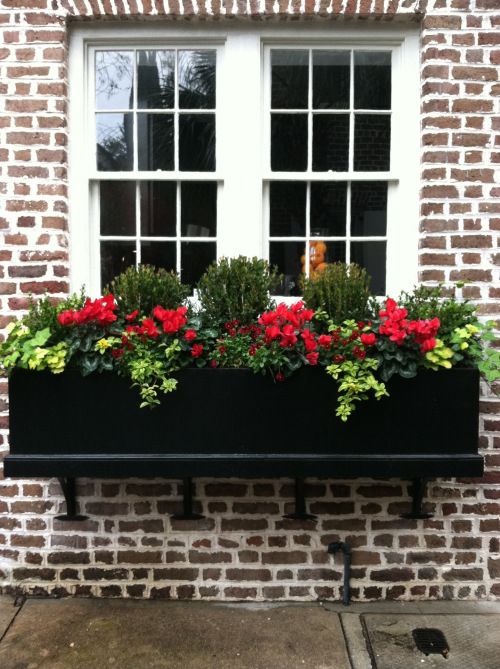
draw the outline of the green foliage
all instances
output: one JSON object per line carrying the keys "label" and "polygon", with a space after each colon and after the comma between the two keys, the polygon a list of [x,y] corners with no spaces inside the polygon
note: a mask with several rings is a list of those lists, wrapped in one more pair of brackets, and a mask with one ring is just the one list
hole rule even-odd
{"label": "green foliage", "polygon": [[470,324],[474,324],[478,321],[475,315],[476,307],[467,300],[458,300],[453,296],[446,295],[443,286],[432,287],[424,286],[419,286],[414,288],[412,292],[402,292],[398,300],[399,306],[407,309],[409,320],[423,320],[437,317],[440,321],[440,337],[450,336],[455,329]]}
{"label": "green foliage", "polygon": [[180,368],[179,355],[182,349],[180,341],[176,339],[169,342],[156,342],[133,335],[130,335],[132,346],[124,355],[121,361],[121,372],[132,380],[132,387],[139,388],[141,400],[140,408],[152,408],[160,403],[159,393],[166,394],[175,390],[177,385],[177,380],[169,376]]}
{"label": "green foliage", "polygon": [[54,373],[60,373],[64,371],[68,353],[67,343],[61,341],[52,346],[48,345],[51,334],[49,327],[32,333],[28,327],[21,322],[16,322],[7,328],[8,337],[0,346],[0,366],[7,372],[16,367],[39,371],[48,369]]}
{"label": "green foliage", "polygon": [[121,312],[125,314],[138,310],[141,315],[149,316],[155,306],[160,305],[167,309],[173,309],[183,305],[190,293],[190,287],[182,283],[175,272],[169,272],[162,268],[158,268],[148,265],[142,265],[137,268],[129,267],[112,281],[104,290],[104,294],[109,293],[113,294]]}
{"label": "green foliage", "polygon": [[236,320],[241,324],[249,324],[272,305],[270,294],[278,284],[279,278],[276,269],[270,267],[267,261],[256,258],[248,258],[240,256],[236,258],[222,258],[210,266],[200,280],[197,287],[204,321],[208,325],[217,327],[228,321]]}
{"label": "green foliage", "polygon": [[377,400],[388,395],[385,385],[377,380],[374,373],[377,369],[378,363],[374,358],[364,358],[363,360],[357,359],[345,360],[339,363],[333,363],[326,368],[327,373],[338,383],[338,398],[336,414],[344,423],[355,409],[355,403],[360,401],[367,400],[371,393]]}
{"label": "green foliage", "polygon": [[57,316],[61,311],[69,309],[79,310],[83,305],[85,301],[85,296],[83,287],[78,294],[73,294],[61,301],[57,301],[47,295],[35,301],[31,295],[29,301],[28,313],[22,319],[24,325],[32,332],[40,331],[49,328],[52,336],[56,339],[63,333],[64,329],[57,321]]}
{"label": "green foliage", "polygon": [[339,262],[327,265],[323,271],[303,280],[303,295],[306,306],[311,309],[325,311],[333,321],[339,323],[349,318],[359,320],[366,318],[368,301],[370,297],[370,278],[365,269],[355,264],[348,264]]}

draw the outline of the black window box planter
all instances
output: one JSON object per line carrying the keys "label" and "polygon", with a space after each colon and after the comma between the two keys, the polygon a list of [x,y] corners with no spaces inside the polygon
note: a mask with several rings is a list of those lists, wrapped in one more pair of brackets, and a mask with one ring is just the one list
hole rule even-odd
{"label": "black window box planter", "polygon": [[130,388],[129,381],[108,373],[82,378],[76,371],[57,374],[16,370],[10,380],[10,454],[5,457],[6,476],[107,477],[304,477],[308,476],[329,478],[380,477],[426,478],[459,476],[476,477],[483,473],[483,460],[478,451],[479,376],[476,369],[455,369],[437,372],[423,371],[414,379],[393,378],[387,386],[391,397],[360,403],[346,424],[336,418],[336,383],[321,369],[304,368],[281,384],[243,369],[186,369],[179,373],[178,390],[162,398],[161,405],[152,410],[139,408],[138,391]]}

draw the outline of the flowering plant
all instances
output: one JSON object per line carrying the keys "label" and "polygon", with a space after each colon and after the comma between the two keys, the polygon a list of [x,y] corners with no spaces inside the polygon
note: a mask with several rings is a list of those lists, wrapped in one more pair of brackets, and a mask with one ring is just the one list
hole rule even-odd
{"label": "flowering plant", "polygon": [[[249,368],[255,372],[269,375],[277,382],[282,382],[301,367],[323,367],[337,384],[337,416],[345,422],[359,402],[371,397],[379,399],[388,394],[385,384],[394,374],[410,379],[422,368],[437,370],[464,364],[477,366],[489,382],[500,378],[500,355],[498,349],[484,346],[484,342],[494,338],[491,324],[482,325],[469,309],[463,319],[459,311],[437,304],[430,314],[420,308],[410,315],[411,299],[405,306],[389,298],[364,320],[347,319],[337,324],[323,311],[310,309],[301,301],[291,304],[280,304],[266,310],[251,323],[231,319],[218,328],[183,304],[169,310],[158,303],[150,313],[124,310],[111,293],[95,300],[70,298],[59,305],[46,306],[38,314],[38,321],[32,314],[9,326],[7,339],[0,345],[0,365],[8,372],[16,367],[61,373],[68,367],[79,369],[83,375],[112,371],[129,379],[139,390],[142,407],[152,407],[160,402],[159,396],[174,391],[178,383],[175,373],[188,366]],[[445,326],[436,314],[444,314]]]}

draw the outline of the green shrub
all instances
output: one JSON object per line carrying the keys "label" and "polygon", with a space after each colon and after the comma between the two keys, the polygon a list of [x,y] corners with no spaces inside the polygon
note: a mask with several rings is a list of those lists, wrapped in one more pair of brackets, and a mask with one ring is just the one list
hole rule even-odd
{"label": "green shrub", "polygon": [[235,319],[242,324],[249,324],[272,305],[270,294],[279,283],[279,277],[275,268],[270,268],[268,262],[255,257],[250,259],[243,256],[235,258],[222,258],[210,266],[200,280],[197,286],[203,317],[207,325],[216,326]]}
{"label": "green shrub", "polygon": [[77,310],[83,307],[85,300],[84,288],[77,294],[73,294],[62,300],[55,299],[47,295],[35,301],[31,295],[29,301],[28,313],[23,318],[23,324],[29,328],[32,333],[49,328],[53,335],[59,333],[63,329],[57,320],[57,314],[64,310],[71,309]]}
{"label": "green shrub", "polygon": [[432,287],[424,286],[417,286],[410,292],[403,292],[399,297],[398,302],[399,306],[406,308],[408,312],[408,319],[413,320],[439,318],[440,322],[440,336],[449,336],[457,327],[463,327],[469,323],[475,324],[478,319],[475,315],[476,307],[466,300],[459,301],[451,294],[449,289],[445,289],[441,286]]}
{"label": "green shrub", "polygon": [[355,264],[337,263],[328,264],[323,271],[303,280],[303,290],[304,302],[308,308],[325,311],[334,323],[341,323],[347,319],[361,320],[366,318],[370,296],[370,278],[365,269]]}
{"label": "green shrub", "polygon": [[141,315],[150,315],[155,305],[160,305],[167,309],[173,309],[183,304],[190,293],[190,287],[182,283],[176,273],[167,271],[162,268],[158,268],[148,265],[142,265],[137,268],[129,267],[121,274],[111,281],[104,289],[102,294],[113,293],[121,311],[128,313],[138,309]]}

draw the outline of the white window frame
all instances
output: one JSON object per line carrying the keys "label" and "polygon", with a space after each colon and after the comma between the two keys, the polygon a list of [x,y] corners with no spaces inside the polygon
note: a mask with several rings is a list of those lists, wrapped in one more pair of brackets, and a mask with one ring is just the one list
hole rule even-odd
{"label": "white window frame", "polygon": [[[268,258],[268,207],[266,182],[280,177],[270,171],[269,125],[268,121],[270,78],[267,55],[272,47],[339,48],[392,51],[392,89],[391,160],[389,173],[363,173],[363,180],[388,180],[386,292],[393,296],[417,283],[418,261],[420,110],[419,35],[417,26],[361,26],[347,30],[342,26],[296,22],[294,26],[258,25],[235,22],[230,25],[157,25],[79,26],[71,29],[69,69],[70,102],[69,107],[70,278],[72,290],[78,290],[83,283],[90,294],[98,294],[99,253],[98,214],[91,192],[95,179],[125,178],[130,180],[159,178],[172,181],[188,178],[183,172],[147,172],[97,173],[95,162],[95,137],[92,116],[93,76],[92,55],[96,48],[118,49],[132,46],[154,48],[217,48],[216,172],[190,173],[190,179],[218,181],[217,257],[247,255]],[[296,176],[304,181],[360,179],[360,173],[300,172]]]}

